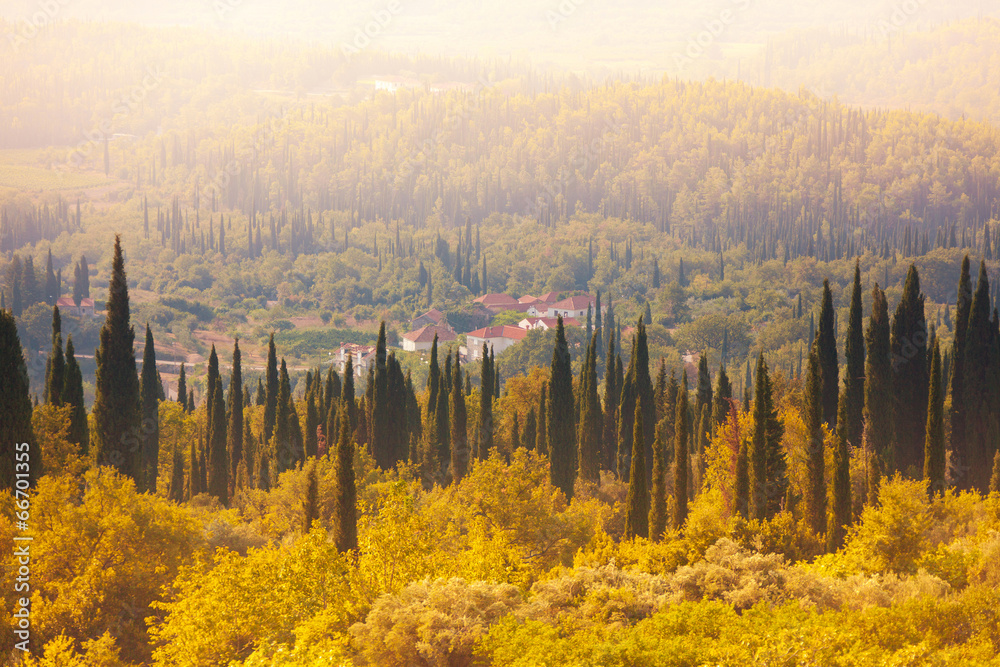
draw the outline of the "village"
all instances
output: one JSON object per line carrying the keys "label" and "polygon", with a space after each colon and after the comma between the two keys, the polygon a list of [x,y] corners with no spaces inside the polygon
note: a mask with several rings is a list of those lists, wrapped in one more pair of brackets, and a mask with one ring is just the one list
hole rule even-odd
{"label": "village", "polygon": [[[579,327],[596,316],[599,298],[587,293],[582,293],[566,296],[556,292],[549,292],[537,297],[528,295],[517,298],[501,293],[486,294],[475,299],[472,305],[493,321],[501,314],[523,314],[523,318],[513,324],[497,324],[483,327],[464,333],[457,332],[442,311],[433,308],[419,315],[409,322],[410,330],[401,336],[400,345],[403,351],[421,353],[430,351],[436,337],[439,346],[459,341],[458,353],[462,363],[481,361],[484,347],[496,356],[522,341],[530,330],[547,330],[556,328],[558,318],[562,316],[564,327]],[[335,355],[334,363],[342,374],[350,357],[355,376],[360,379],[364,377],[375,360],[376,346],[355,344],[341,344]],[[602,316],[607,312],[607,304],[600,306]],[[465,338],[465,344],[461,344],[460,336]]]}

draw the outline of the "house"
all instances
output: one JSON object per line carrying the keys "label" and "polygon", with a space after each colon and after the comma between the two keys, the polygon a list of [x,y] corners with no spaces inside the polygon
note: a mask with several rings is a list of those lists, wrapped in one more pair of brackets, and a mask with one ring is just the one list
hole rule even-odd
{"label": "house", "polygon": [[[596,299],[587,293],[566,298],[551,304],[548,309],[547,317],[556,317],[560,315],[565,318],[569,317],[582,320],[586,318],[588,309],[596,308]],[[602,304],[602,312],[605,308]]]}
{"label": "house", "polygon": [[83,298],[78,308],[72,297],[58,297],[56,305],[61,312],[78,316],[94,316],[94,300],[91,298]]}
{"label": "house", "polygon": [[384,91],[394,93],[401,89],[410,89],[423,87],[423,84],[418,80],[413,78],[397,76],[380,76],[374,78],[374,86],[376,91]]}
{"label": "house", "polygon": [[[557,325],[557,318],[541,317],[530,317],[522,320],[518,323],[518,327],[528,330],[538,329],[545,330],[555,329]],[[579,321],[573,318],[564,318],[563,321],[564,326],[580,326]]]}
{"label": "house", "polygon": [[437,325],[452,330],[447,320],[447,316],[439,310],[433,308],[411,320],[411,330],[415,330],[430,325]]}
{"label": "house", "polygon": [[403,334],[402,339],[402,347],[404,351],[417,352],[430,350],[436,334],[439,344],[454,341],[457,337],[453,330],[449,327],[434,325],[427,325],[413,331]]}
{"label": "house", "polygon": [[474,303],[478,304],[484,308],[495,314],[508,310],[513,310],[523,312],[527,311],[527,306],[522,305],[514,298],[506,294],[500,294],[494,293],[484,295],[475,299]]}
{"label": "house", "polygon": [[336,360],[338,367],[338,371],[343,375],[348,357],[350,357],[352,361],[354,377],[358,378],[363,378],[371,366],[375,363],[376,347],[356,344],[346,344],[342,343],[337,353]]}
{"label": "house", "polygon": [[482,359],[482,350],[484,344],[496,354],[500,354],[505,350],[523,339],[527,334],[529,330],[511,325],[501,325],[482,328],[466,334],[467,344],[470,354],[470,361]]}

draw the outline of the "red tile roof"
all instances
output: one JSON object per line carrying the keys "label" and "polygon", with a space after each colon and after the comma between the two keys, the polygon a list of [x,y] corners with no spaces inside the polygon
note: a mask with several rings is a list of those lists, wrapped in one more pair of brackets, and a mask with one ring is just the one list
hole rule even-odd
{"label": "red tile roof", "polygon": [[484,306],[517,305],[518,301],[506,294],[493,293],[484,295],[475,299],[474,302],[483,304]]}
{"label": "red tile roof", "polygon": [[549,292],[538,297],[540,301],[545,302],[550,304],[559,301],[559,292]]}
{"label": "red tile roof", "polygon": [[567,298],[553,304],[550,307],[557,309],[572,310],[581,310],[586,309],[588,305],[594,305],[596,300],[588,294],[578,295]]}
{"label": "red tile roof", "polygon": [[403,334],[403,338],[409,341],[416,343],[433,342],[435,334],[438,336],[439,341],[445,342],[455,340],[457,336],[454,332],[445,327],[434,325],[427,325],[416,330]]}
{"label": "red tile roof", "polygon": [[[76,304],[73,298],[64,296],[57,299],[56,307],[64,308],[76,308]],[[94,302],[92,298],[83,298],[81,301],[81,307],[85,307],[94,308]]]}
{"label": "red tile roof", "polygon": [[472,337],[484,339],[499,338],[507,338],[515,340],[522,340],[527,334],[527,330],[513,325],[499,325],[478,329],[468,333],[466,337]]}

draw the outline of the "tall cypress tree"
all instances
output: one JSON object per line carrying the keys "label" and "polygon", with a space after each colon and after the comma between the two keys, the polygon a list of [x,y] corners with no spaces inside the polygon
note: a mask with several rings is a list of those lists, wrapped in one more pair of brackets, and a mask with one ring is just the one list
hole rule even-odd
{"label": "tall cypress tree", "polygon": [[[341,412],[338,419],[340,426],[334,462],[334,507],[331,519],[333,541],[339,551],[344,552],[357,549],[357,495],[353,463],[354,459],[354,444],[351,436],[349,408],[348,400],[344,399],[341,403]],[[352,396],[349,402],[354,402]]]}
{"label": "tall cypress tree", "polygon": [[665,415],[666,395],[668,383],[665,358],[661,356],[654,387],[655,420],[658,425],[660,421]]}
{"label": "tall cypress tree", "polygon": [[675,500],[672,525],[674,529],[680,530],[686,521],[688,509],[688,476],[689,466],[688,443],[688,395],[686,387],[682,386],[678,394],[674,423],[674,463],[673,467],[674,495]]}
{"label": "tall cypress tree", "polygon": [[549,456],[548,441],[547,392],[548,386],[544,382],[541,387],[538,408],[536,445],[535,448],[539,455]]}
{"label": "tall cypress tree", "polygon": [[597,391],[596,355],[597,337],[596,332],[591,335],[586,354],[580,385],[579,451],[578,474],[581,479],[588,482],[600,482],[600,463],[599,459],[603,432],[603,417]]}
{"label": "tall cypress tree", "polygon": [[51,347],[46,370],[46,381],[44,395],[46,403],[57,407],[62,406],[62,391],[65,380],[65,359],[63,355],[61,329],[61,320],[59,308],[54,305],[52,317],[52,336]]}
{"label": "tall cypress tree", "polygon": [[479,460],[485,460],[493,446],[493,415],[492,410],[493,388],[492,368],[486,343],[484,341],[480,369],[481,380],[480,385],[480,401],[476,432],[477,436],[476,445]]}
{"label": "tall cypress tree", "polygon": [[453,370],[452,387],[450,393],[451,431],[450,435],[451,445],[451,478],[454,483],[458,483],[467,474],[470,455],[467,434],[467,412],[466,399],[463,389],[463,379],[458,355],[456,354]]}
{"label": "tall cypress tree", "polygon": [[529,410],[525,420],[525,424],[521,435],[522,439],[521,446],[530,451],[534,451],[537,438],[537,414],[534,406]]}
{"label": "tall cypress tree", "polygon": [[[950,413],[952,458],[957,467],[966,465],[969,459],[966,438],[966,407],[964,398],[965,370],[965,350],[972,298],[969,255],[963,259],[958,287],[950,376],[951,402]],[[964,491],[970,489],[970,476],[964,475],[956,480],[957,486]]]}
{"label": "tall cypress tree", "polygon": [[47,304],[54,307],[59,296],[59,284],[53,266],[52,253],[50,248],[47,256],[46,273],[46,277],[44,289],[44,299]]}
{"label": "tall cypress tree", "polygon": [[562,317],[558,316],[557,321],[556,336],[552,359],[548,391],[548,442],[550,454],[550,478],[552,485],[561,490],[568,500],[572,498],[574,488],[576,465],[575,413],[570,352],[566,338]]}
{"label": "tall cypress tree", "polygon": [[610,335],[608,340],[607,347],[604,400],[604,426],[603,430],[601,464],[602,468],[617,473],[616,459],[617,455],[617,433],[618,411],[621,395],[621,387],[617,384],[616,367],[617,353],[616,355],[614,335]]}
{"label": "tall cypress tree", "polygon": [[100,343],[95,355],[96,365],[95,399],[93,410],[98,465],[114,467],[117,471],[139,483],[141,474],[140,431],[140,390],[134,354],[134,329],[130,323],[128,288],[120,237],[116,234],[111,276],[106,305],[106,319],[100,333]]}
{"label": "tall cypress tree", "polygon": [[[772,388],[767,365],[761,352],[758,358],[753,406],[754,420],[754,430],[749,451],[751,509],[754,517],[760,520],[774,516],[779,509],[787,488],[787,463],[780,442],[783,432],[783,427],[778,417],[776,408],[773,403]],[[820,366],[822,374],[822,360]]]}
{"label": "tall cypress tree", "polygon": [[836,425],[839,379],[839,372],[832,296],[829,285],[829,281],[825,279],[824,284],[821,308],[816,340],[818,344],[817,350],[821,373],[823,421],[832,428]]}
{"label": "tall cypress tree", "polygon": [[722,427],[728,419],[730,408],[730,401],[733,397],[731,384],[726,371],[725,365],[723,363],[720,367],[713,399],[713,419],[716,428]]}
{"label": "tall cypress tree", "polygon": [[158,411],[160,384],[156,369],[155,346],[153,336],[147,322],[140,385],[140,393],[142,417],[143,449],[142,457],[143,463],[143,484],[142,489],[155,494],[157,486],[159,450],[159,426]]}
{"label": "tall cypress tree", "polygon": [[847,429],[847,411],[848,399],[845,391],[841,394],[839,402],[839,417],[836,431],[833,467],[830,522],[827,531],[827,551],[835,551],[843,545],[847,527],[851,521],[851,509],[852,505],[851,496],[849,448]]}
{"label": "tall cypress tree", "polygon": [[848,441],[853,446],[861,446],[863,433],[864,388],[865,372],[865,358],[862,299],[859,260],[856,261],[845,350],[846,365],[845,374],[845,383],[848,399],[847,411],[848,423]]}
{"label": "tall cypress tree", "polygon": [[807,523],[814,534],[823,534],[826,528],[826,507],[827,493],[825,473],[824,435],[822,425],[822,385],[817,342],[814,341],[809,357],[803,397],[803,415],[807,436],[807,486],[805,497]]}
{"label": "tall cypress tree", "polygon": [[264,442],[269,443],[274,433],[276,423],[280,386],[277,358],[273,331],[268,341],[268,351],[265,374],[265,393],[263,435]]}
{"label": "tall cypress tree", "polygon": [[939,342],[935,340],[932,353],[928,403],[928,418],[926,426],[924,453],[924,478],[929,484],[929,492],[932,497],[936,494],[943,497],[946,486],[946,469],[944,415],[944,386],[942,380],[941,358]]}
{"label": "tall cypress tree", "polygon": [[703,407],[707,405],[711,408],[713,401],[713,393],[710,374],[708,368],[708,362],[706,354],[702,353],[699,360],[696,398],[694,414],[700,418]]}
{"label": "tall cypress tree", "polygon": [[665,425],[670,420],[669,416],[665,416],[656,426],[654,437],[654,452],[652,466],[652,481],[648,524],[650,539],[658,543],[662,538],[666,527],[667,517],[666,488],[666,460],[667,435]]}
{"label": "tall cypress tree", "polygon": [[892,381],[890,331],[887,300],[885,294],[876,282],[872,296],[872,309],[866,334],[866,343],[864,431],[863,439],[865,448],[869,482],[869,503],[875,503],[874,495],[881,472],[894,465],[895,457],[892,433],[892,398],[891,385]]}
{"label": "tall cypress tree", "polygon": [[68,436],[69,441],[77,445],[79,454],[83,456],[87,455],[89,451],[89,429],[85,405],[81,370],[75,358],[75,351],[71,334],[66,343],[66,367],[62,399],[64,405],[70,406],[70,426]]}
{"label": "tall cypress tree", "polygon": [[176,401],[180,404],[181,408],[186,412],[187,406],[187,394],[186,377],[185,364],[182,362],[180,366],[177,389]]}
{"label": "tall cypress tree", "polygon": [[890,343],[892,358],[893,433],[896,444],[896,468],[919,475],[923,468],[923,451],[924,431],[927,420],[927,402],[928,380],[926,345],[927,329],[924,317],[924,297],[920,292],[919,276],[916,267],[911,264],[907,274],[902,296],[892,321]]}
{"label": "tall cypress tree", "polygon": [[317,429],[319,428],[320,420],[317,404],[318,397],[317,396],[318,390],[314,387],[310,389],[307,389],[305,398],[306,406],[305,434],[303,434],[304,448],[304,455],[307,459],[316,457],[318,453],[318,436]]}
{"label": "tall cypress tree", "polygon": [[273,448],[276,464],[276,470],[278,475],[293,467],[295,463],[295,456],[293,438],[291,430],[291,408],[290,383],[284,358],[282,357],[279,374],[278,392],[276,398],[276,404],[275,425],[273,437],[274,443]]}
{"label": "tall cypress tree", "polygon": [[371,404],[368,406],[370,410],[369,428],[370,438],[370,449],[377,465],[384,470],[391,468],[393,464],[389,429],[395,425],[389,423],[389,411],[387,349],[385,326],[384,320],[380,326],[376,348],[374,382]]}
{"label": "tall cypress tree", "polygon": [[450,439],[451,427],[449,403],[450,390],[446,390],[446,385],[450,384],[451,362],[451,352],[449,351],[446,360],[446,366],[449,370],[449,375],[442,374],[440,381],[441,385],[437,395],[437,406],[433,415],[435,424],[434,433],[436,438],[432,443],[434,447],[432,454],[433,472],[435,478],[445,482],[451,461],[451,444]]}
{"label": "tall cypress tree", "polygon": [[[626,501],[626,525],[625,534],[626,538],[643,537],[649,537],[649,523],[650,501],[649,491],[646,482],[644,448],[636,447],[633,452],[631,459],[631,467],[628,490]],[[638,403],[635,408],[633,442],[640,443],[644,441],[642,407]]]}
{"label": "tall cypress tree", "polygon": [[964,356],[964,381],[963,398],[966,411],[966,441],[969,488],[984,492],[988,489],[992,459],[1000,431],[998,427],[998,403],[996,394],[998,362],[996,334],[990,318],[990,294],[985,262],[981,262],[977,286],[971,302]]}
{"label": "tall cypress tree", "polygon": [[240,463],[244,461],[244,425],[243,413],[244,403],[241,354],[238,339],[235,339],[232,357],[232,367],[228,399],[228,414],[229,418],[227,438],[227,446],[230,463],[230,477],[235,480]]}
{"label": "tall cypress tree", "polygon": [[221,378],[213,382],[209,402],[208,417],[209,421],[207,463],[207,492],[224,506],[228,505],[229,471],[230,467],[226,449],[226,412]]}
{"label": "tall cypress tree", "polygon": [[14,489],[17,478],[15,463],[15,453],[22,453],[21,443],[28,443],[29,480],[33,482],[42,472],[41,450],[34,441],[31,419],[32,411],[27,371],[14,317],[10,311],[0,310],[0,378],[4,378],[0,385],[0,491]]}
{"label": "tall cypress tree", "polygon": [[408,453],[408,446],[412,427],[407,406],[408,397],[407,388],[407,381],[394,351],[389,356],[387,362],[387,391],[388,399],[387,420],[389,425],[388,432],[390,465],[394,467],[401,461],[406,460]]}

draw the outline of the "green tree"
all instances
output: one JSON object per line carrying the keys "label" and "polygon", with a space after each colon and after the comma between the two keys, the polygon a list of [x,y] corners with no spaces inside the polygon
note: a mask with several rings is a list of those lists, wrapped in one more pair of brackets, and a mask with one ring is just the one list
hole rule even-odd
{"label": "green tree", "polygon": [[68,435],[69,441],[77,445],[81,456],[86,456],[89,452],[89,429],[84,396],[82,373],[76,358],[72,335],[69,335],[66,346],[66,366],[64,386],[62,394],[63,405],[70,406],[70,427]]}
{"label": "green tree", "polygon": [[273,331],[268,341],[268,352],[265,373],[265,394],[263,432],[263,442],[270,442],[275,430],[276,425],[280,386],[277,358]]}
{"label": "green tree", "polygon": [[[951,404],[950,411],[952,459],[956,466],[966,465],[969,460],[966,437],[966,403],[964,399],[965,369],[965,352],[972,298],[969,255],[965,255],[963,259],[958,287],[950,376]],[[965,475],[956,480],[956,485],[963,490],[970,489],[970,477]]]}
{"label": "green tree", "polygon": [[57,306],[53,306],[52,317],[52,334],[51,349],[46,368],[46,377],[44,393],[44,399],[47,404],[58,407],[62,405],[62,392],[65,379],[65,360],[62,347],[61,324],[60,312]]}
{"label": "green tree", "polygon": [[822,389],[817,340],[813,342],[809,355],[804,390],[802,415],[807,435],[807,487],[805,493],[806,515],[807,523],[814,534],[823,534],[826,528],[826,511],[827,491],[825,475],[825,466],[824,435],[822,417]]}
{"label": "green tree", "polygon": [[846,364],[845,375],[845,385],[848,397],[847,415],[848,419],[848,439],[852,446],[861,446],[863,435],[865,360],[862,297],[859,260],[856,260],[845,351]]}
{"label": "green tree", "polygon": [[981,262],[977,286],[971,302],[964,357],[964,382],[963,396],[966,413],[967,472],[969,477],[969,488],[983,492],[987,490],[992,459],[1000,433],[998,426],[997,375],[998,356],[996,348],[996,330],[990,319],[990,294],[985,262]]}
{"label": "green tree", "polygon": [[929,485],[929,492],[932,496],[936,494],[943,497],[946,486],[946,464],[944,414],[944,387],[942,379],[940,344],[935,339],[932,355],[928,402],[928,417],[925,436],[923,476]]}
{"label": "green tree", "polygon": [[389,391],[385,324],[384,320],[380,326],[376,347],[374,374],[374,384],[371,403],[367,406],[370,410],[369,429],[369,445],[376,464],[384,470],[392,468],[393,458],[389,429],[397,425],[389,423]]}
{"label": "green tree", "polygon": [[74,281],[73,298],[74,302],[77,307],[81,305],[83,298],[90,298],[89,269],[86,257],[82,255],[79,262],[76,266],[74,273]]}
{"label": "green tree", "polygon": [[458,484],[467,473],[470,456],[467,433],[467,410],[466,399],[463,389],[463,379],[458,355],[456,355],[453,371],[452,382],[452,388],[450,395],[451,431],[450,435],[451,447],[451,477],[453,482]]}
{"label": "green tree", "polygon": [[548,405],[547,396],[548,384],[544,383],[541,388],[538,407],[538,417],[536,445],[535,448],[538,453],[543,456],[549,456],[548,441]]}
{"label": "green tree", "polygon": [[291,425],[292,408],[290,392],[290,383],[284,358],[282,358],[280,363],[278,390],[276,401],[275,428],[273,437],[274,443],[273,448],[277,471],[278,475],[294,467],[295,463],[295,456]]}
{"label": "green tree", "polygon": [[[628,490],[626,501],[626,525],[625,534],[626,538],[641,537],[645,538],[649,537],[650,494],[646,482],[645,459],[642,447],[636,447],[633,452],[631,459],[631,467]],[[633,442],[639,443],[644,441],[642,407],[637,404],[635,408]]]}
{"label": "green tree", "polygon": [[142,453],[142,480],[138,490],[156,493],[160,445],[159,440],[159,395],[161,386],[156,368],[155,345],[151,330],[147,322],[140,385],[140,400],[141,404],[143,444]]}
{"label": "green tree", "polygon": [[331,532],[334,544],[341,553],[357,549],[357,494],[354,469],[354,445],[351,435],[349,409],[347,400],[342,400],[341,411],[338,419],[340,426],[334,462],[334,506],[331,518]]}
{"label": "green tree", "polygon": [[[0,386],[0,472],[0,491],[14,489],[17,474],[28,473],[33,482],[41,473],[41,450],[35,445],[32,426],[32,410],[27,371],[14,317],[10,311],[0,310],[0,377],[4,378]],[[15,462],[28,464],[19,466]],[[27,451],[22,443],[27,443]]]}
{"label": "green tree", "polygon": [[927,341],[927,329],[924,313],[924,297],[920,292],[919,276],[916,267],[911,264],[907,274],[902,295],[892,321],[890,343],[892,358],[893,435],[895,440],[896,466],[898,470],[919,475],[923,468],[923,451],[924,431],[927,420],[927,404],[928,378],[926,345]]}
{"label": "green tree", "polygon": [[727,421],[730,410],[730,401],[733,397],[731,384],[726,371],[725,365],[723,363],[720,367],[713,399],[713,418],[716,428],[723,426]]}
{"label": "green tree", "polygon": [[750,479],[750,494],[753,517],[761,520],[772,517],[776,514],[784,498],[787,485],[787,464],[781,441],[783,434],[783,427],[780,421],[773,401],[772,388],[767,365],[761,352],[758,358],[753,406],[754,428],[749,451]]}
{"label": "green tree", "polygon": [[876,282],[872,294],[872,308],[866,333],[866,343],[864,431],[863,439],[867,460],[869,484],[869,502],[874,504],[878,477],[894,460],[892,429],[891,359],[890,330],[887,300],[885,294]]}
{"label": "green tree", "polygon": [[207,416],[208,422],[207,445],[207,492],[225,506],[228,504],[229,473],[230,467],[227,454],[227,430],[226,410],[221,377],[218,370],[218,357],[213,344],[209,360],[210,378],[208,385],[208,403]]}
{"label": "green tree", "polygon": [[548,413],[547,437],[550,454],[550,478],[553,486],[561,490],[568,500],[573,496],[576,468],[575,410],[570,353],[566,339],[562,317],[557,318],[556,340],[553,352],[548,390]]}
{"label": "green tree", "polygon": [[831,552],[838,550],[843,544],[847,528],[851,522],[852,501],[851,495],[849,447],[847,429],[847,409],[848,399],[846,393],[842,391],[839,402],[839,414],[836,432],[833,466],[830,521],[827,531],[827,549]]}
{"label": "green tree", "polygon": [[95,355],[96,364],[95,399],[92,412],[95,430],[97,464],[112,467],[141,484],[140,391],[134,353],[134,329],[130,323],[128,288],[120,237],[116,234],[106,310],[106,319],[100,333],[100,343]]}
{"label": "green tree", "polygon": [[652,482],[648,523],[650,539],[657,543],[662,539],[667,522],[666,481],[666,445],[667,431],[665,427],[669,417],[665,416],[656,426],[654,440],[654,454],[652,464]]}
{"label": "green tree", "polygon": [[229,420],[228,424],[227,443],[231,479],[236,481],[239,464],[244,461],[244,417],[243,413],[244,405],[241,352],[239,346],[239,340],[235,339],[232,357],[232,367],[229,388],[227,412]]}
{"label": "green tree", "polygon": [[476,446],[479,460],[486,460],[493,446],[493,394],[492,390],[493,382],[492,374],[493,370],[487,345],[484,341],[480,366],[480,392],[479,397],[480,401],[476,432],[477,436]]}
{"label": "green tree", "polygon": [[185,364],[182,362],[180,366],[177,389],[177,393],[176,400],[186,412],[187,406],[187,392],[186,377]]}
{"label": "green tree", "polygon": [[821,374],[823,415],[823,421],[832,428],[836,423],[839,380],[839,372],[832,296],[829,285],[829,281],[825,279],[816,342]]}
{"label": "green tree", "polygon": [[600,478],[600,453],[603,434],[603,417],[597,390],[597,366],[596,359],[597,335],[595,331],[591,337],[586,353],[580,384],[580,411],[578,440],[579,444],[578,476],[586,482],[598,482]]}
{"label": "green tree", "polygon": [[681,530],[687,518],[688,508],[688,489],[689,465],[688,442],[688,395],[686,387],[682,386],[678,394],[674,425],[674,464],[673,468],[674,496],[675,500],[672,525],[675,530]]}

